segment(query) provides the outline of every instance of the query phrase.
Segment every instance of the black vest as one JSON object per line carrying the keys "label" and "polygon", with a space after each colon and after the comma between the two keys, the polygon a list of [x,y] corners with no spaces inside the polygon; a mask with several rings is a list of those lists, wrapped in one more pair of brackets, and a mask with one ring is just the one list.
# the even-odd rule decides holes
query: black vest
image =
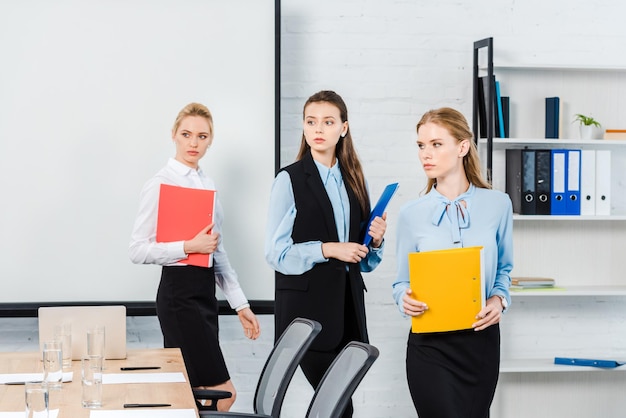
{"label": "black vest", "polygon": [[[368,342],[365,320],[364,293],[365,288],[358,264],[347,263],[331,258],[328,262],[315,265],[312,269],[300,275],[286,275],[276,272],[276,305],[275,314],[277,339],[293,319],[298,316],[318,320],[322,325],[322,330],[311,347],[318,350],[332,350],[340,343],[344,332],[344,317],[346,280],[349,278],[358,331],[361,341]],[[290,175],[297,214],[293,225],[292,238],[295,243],[312,241],[337,242],[338,238],[332,206],[312,157],[309,152],[299,161],[283,169]],[[353,192],[346,184],[350,205],[349,241],[359,243],[361,239],[360,229],[363,222],[360,206]]]}

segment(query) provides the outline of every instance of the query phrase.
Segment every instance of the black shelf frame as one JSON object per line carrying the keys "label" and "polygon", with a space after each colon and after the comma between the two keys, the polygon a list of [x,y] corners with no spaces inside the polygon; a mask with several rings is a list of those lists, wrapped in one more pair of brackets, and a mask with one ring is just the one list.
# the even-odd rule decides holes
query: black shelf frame
{"label": "black shelf frame", "polygon": [[479,53],[481,49],[487,48],[487,76],[489,81],[490,88],[488,89],[485,106],[486,110],[486,121],[487,125],[486,134],[487,143],[486,170],[487,181],[492,185],[493,148],[494,126],[494,117],[495,113],[494,102],[495,92],[493,58],[493,37],[489,37],[481,40],[475,41],[473,47],[473,91],[472,118],[474,139],[477,146],[480,135],[478,102],[479,98],[479,88],[478,86],[481,81],[479,71]]}

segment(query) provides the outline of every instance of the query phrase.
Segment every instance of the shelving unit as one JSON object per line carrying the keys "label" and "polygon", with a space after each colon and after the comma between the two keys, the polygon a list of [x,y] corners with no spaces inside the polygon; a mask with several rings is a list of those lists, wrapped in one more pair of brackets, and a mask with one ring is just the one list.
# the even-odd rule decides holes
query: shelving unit
{"label": "shelving unit", "polygon": [[622,366],[614,368],[602,368],[582,366],[559,365],[554,363],[554,361],[549,359],[516,359],[512,360],[505,360],[501,362],[500,373],[528,373],[581,372],[610,372],[614,373],[619,372],[626,372],[626,366]]}
{"label": "shelving unit", "polygon": [[[626,68],[594,66],[540,65],[531,66],[509,62],[501,66],[493,49],[493,38],[474,43],[474,86],[479,75],[487,75],[490,69],[500,83],[501,95],[510,97],[509,131],[511,138],[480,138],[477,143],[484,169],[495,189],[505,190],[505,149],[611,149],[611,215],[601,216],[514,215],[514,276],[553,277],[558,289],[511,291],[512,305],[501,321],[502,343],[501,376],[492,410],[495,416],[526,416],[526,407],[516,410],[520,395],[531,397],[558,416],[559,402],[579,402],[592,390],[601,390],[608,400],[620,395],[619,387],[626,385],[626,366],[610,369],[554,365],[554,357],[607,358],[626,361],[626,275],[623,261],[626,257],[626,140],[580,140],[577,125],[571,123],[574,113],[590,114],[600,121],[603,129],[626,129]],[[561,98],[560,139],[545,139],[545,98],[556,96]],[[474,100],[474,135],[478,137],[476,94]],[[483,62],[478,61],[476,51],[484,48],[492,49],[483,54]],[[580,410],[590,407],[582,404]]]}
{"label": "shelving unit", "polygon": [[616,285],[612,286],[608,285],[602,286],[596,286],[590,285],[588,286],[577,286],[557,287],[553,289],[535,289],[511,290],[511,296],[515,301],[517,298],[540,297],[569,297],[578,296],[582,297],[591,296],[626,296],[626,285]]}

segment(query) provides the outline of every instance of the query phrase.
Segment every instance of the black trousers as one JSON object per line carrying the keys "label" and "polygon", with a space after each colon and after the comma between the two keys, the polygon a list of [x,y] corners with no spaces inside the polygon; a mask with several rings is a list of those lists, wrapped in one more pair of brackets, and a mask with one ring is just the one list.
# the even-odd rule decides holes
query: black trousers
{"label": "black trousers", "polygon": [[495,324],[482,331],[467,330],[455,332],[439,333],[409,334],[407,349],[406,368],[409,387],[414,405],[420,418],[488,418],[490,406],[494,396],[499,374],[500,354],[500,336],[499,325]]}
{"label": "black trousers", "polygon": [[[350,286],[350,281],[348,278],[346,285],[344,315],[344,334],[340,343],[335,349],[328,351],[320,351],[308,350],[300,364],[302,370],[306,378],[313,388],[316,389],[323,377],[325,373],[344,346],[351,341],[360,341],[361,337],[359,336],[357,319]],[[336,418],[351,418],[353,415],[353,405],[351,399],[343,413],[343,414]]]}

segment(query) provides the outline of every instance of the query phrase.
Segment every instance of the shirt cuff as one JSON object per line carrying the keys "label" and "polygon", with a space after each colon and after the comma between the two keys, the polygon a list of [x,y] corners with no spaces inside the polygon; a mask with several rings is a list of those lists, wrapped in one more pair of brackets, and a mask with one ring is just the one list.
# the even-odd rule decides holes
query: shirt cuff
{"label": "shirt cuff", "polygon": [[167,243],[167,247],[168,257],[173,260],[180,260],[184,259],[188,257],[184,250],[184,241],[176,241]]}
{"label": "shirt cuff", "polygon": [[235,308],[236,312],[238,312],[244,309],[249,308],[250,308],[250,304],[249,303],[245,303]]}
{"label": "shirt cuff", "polygon": [[380,247],[373,247],[373,246],[370,242],[369,248],[371,251],[375,253],[382,252],[385,245],[385,240],[384,237],[381,243]]}

